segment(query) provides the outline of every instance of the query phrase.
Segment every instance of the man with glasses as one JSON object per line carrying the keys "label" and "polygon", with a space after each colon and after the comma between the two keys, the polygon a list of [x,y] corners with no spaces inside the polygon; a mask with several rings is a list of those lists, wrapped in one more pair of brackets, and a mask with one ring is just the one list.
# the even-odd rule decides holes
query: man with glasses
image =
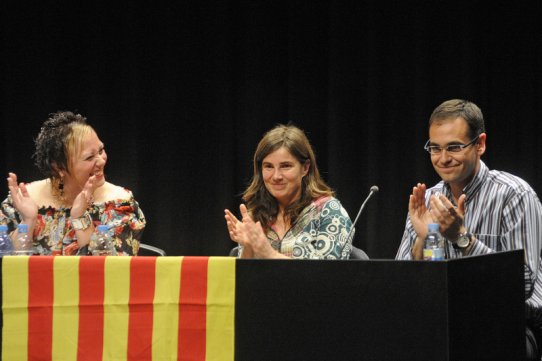
{"label": "man with glasses", "polygon": [[428,190],[425,184],[419,183],[414,187],[410,196],[406,226],[396,259],[423,259],[423,242],[428,230],[428,223],[439,222],[441,234],[448,240],[445,251],[447,259],[517,249],[525,249],[525,283],[527,327],[527,360],[540,360],[542,320],[542,264],[541,260],[542,206],[535,192],[523,179],[505,172],[490,169],[480,160],[486,149],[486,135],[482,112],[473,102],[457,99],[444,102],[433,111],[429,121],[429,139],[424,147],[429,153],[434,169],[443,180]]}

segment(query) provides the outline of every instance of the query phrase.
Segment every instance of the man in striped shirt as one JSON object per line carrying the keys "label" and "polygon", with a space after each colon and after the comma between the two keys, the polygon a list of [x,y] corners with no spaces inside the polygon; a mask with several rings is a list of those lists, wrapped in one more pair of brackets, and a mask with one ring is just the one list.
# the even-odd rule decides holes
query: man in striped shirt
{"label": "man in striped shirt", "polygon": [[505,172],[490,169],[480,160],[486,149],[486,136],[482,111],[474,104],[465,100],[453,99],[444,102],[433,111],[429,121],[429,139],[425,146],[431,157],[432,164],[442,181],[430,189],[420,182],[413,189],[409,199],[409,210],[405,229],[396,259],[423,259],[423,244],[430,222],[439,223],[441,233],[448,241],[445,251],[448,258],[455,258],[523,248],[525,255],[525,286],[527,326],[527,360],[540,360],[540,353],[542,337],[542,268],[541,255],[542,219],[542,206],[535,192],[524,180]]}

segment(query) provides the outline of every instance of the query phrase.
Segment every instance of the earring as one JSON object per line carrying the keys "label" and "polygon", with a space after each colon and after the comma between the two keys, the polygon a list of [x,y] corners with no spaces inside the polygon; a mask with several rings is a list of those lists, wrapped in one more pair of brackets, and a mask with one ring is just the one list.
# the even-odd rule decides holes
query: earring
{"label": "earring", "polygon": [[64,195],[64,186],[63,177],[61,177],[59,181],[58,187],[59,193],[60,198],[63,199]]}

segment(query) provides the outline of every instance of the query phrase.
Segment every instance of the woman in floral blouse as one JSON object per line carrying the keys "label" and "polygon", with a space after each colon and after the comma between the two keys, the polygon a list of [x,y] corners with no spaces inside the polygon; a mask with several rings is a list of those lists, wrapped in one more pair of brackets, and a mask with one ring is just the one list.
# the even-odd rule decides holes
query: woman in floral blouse
{"label": "woman in floral blouse", "polygon": [[146,223],[144,215],[132,193],[125,188],[106,182],[104,171],[107,160],[107,155],[103,144],[92,127],[86,123],[86,117],[67,111],[61,111],[51,115],[44,123],[36,140],[36,147],[34,156],[36,165],[47,178],[27,184],[18,182],[16,174],[10,172],[7,179],[9,191],[8,197],[1,203],[0,223],[8,225],[12,240],[16,240],[18,223],[28,224],[28,234],[32,236],[35,254],[50,255],[67,255],[86,254],[87,245],[97,225],[108,224],[118,255],[138,255],[139,242]]}
{"label": "woman in floral blouse", "polygon": [[240,245],[240,258],[292,258],[315,259],[349,259],[353,239],[349,235],[352,224],[346,211],[334,196],[334,192],[320,177],[312,147],[303,131],[293,125],[279,125],[266,133],[258,145],[253,160],[254,173],[251,183],[244,193],[243,200],[247,203],[240,206],[241,220],[237,219],[230,210],[225,210],[225,216],[231,239]]}

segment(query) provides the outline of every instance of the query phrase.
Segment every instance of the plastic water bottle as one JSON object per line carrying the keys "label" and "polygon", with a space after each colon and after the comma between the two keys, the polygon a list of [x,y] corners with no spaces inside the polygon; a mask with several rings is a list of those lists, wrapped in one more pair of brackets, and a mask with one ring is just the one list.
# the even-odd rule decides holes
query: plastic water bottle
{"label": "plastic water bottle", "polygon": [[11,239],[7,232],[9,228],[5,225],[0,225],[0,256],[2,256],[11,255],[13,252],[13,248],[12,244]]}
{"label": "plastic water bottle", "polygon": [[91,237],[89,248],[89,252],[94,256],[113,256],[118,255],[115,248],[111,237],[109,233],[109,227],[106,225],[99,225],[96,230],[96,231]]}
{"label": "plastic water bottle", "polygon": [[14,243],[14,255],[22,255],[29,256],[33,254],[33,247],[32,242],[28,235],[28,224],[18,224],[18,234],[16,240]]}
{"label": "plastic water bottle", "polygon": [[444,260],[444,253],[443,240],[439,232],[439,224],[435,223],[430,223],[428,227],[428,233],[424,241],[423,256],[424,260],[433,261],[439,261]]}

